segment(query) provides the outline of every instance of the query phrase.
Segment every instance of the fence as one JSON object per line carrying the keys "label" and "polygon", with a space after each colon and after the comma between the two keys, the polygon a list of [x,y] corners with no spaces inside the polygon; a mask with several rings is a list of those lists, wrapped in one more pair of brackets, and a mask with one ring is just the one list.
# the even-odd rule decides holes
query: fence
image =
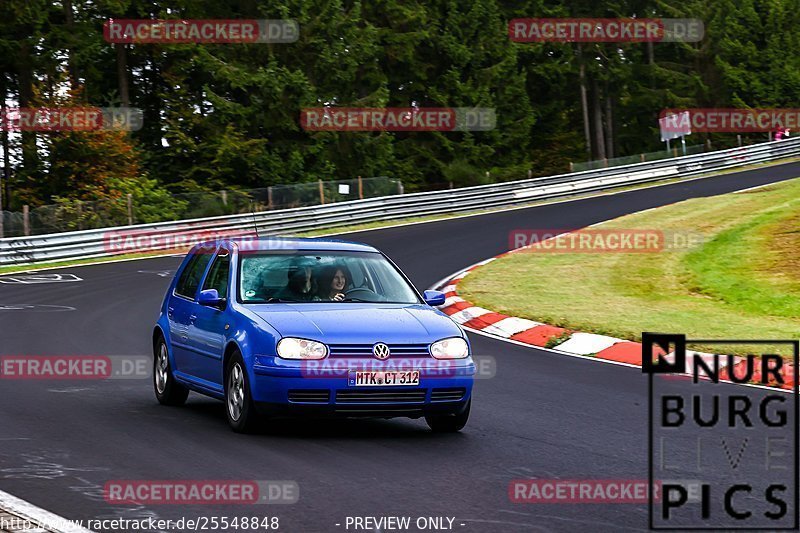
{"label": "fence", "polygon": [[[692,145],[685,147],[685,153],[678,140],[675,140],[672,147],[668,150],[666,149],[654,152],[650,152],[626,156],[581,162],[575,163],[570,161],[570,171],[574,172],[612,167],[679,157],[681,156],[698,154],[712,151],[712,144],[710,140],[705,144]],[[735,141],[732,139],[714,141],[713,149],[717,149],[739,147],[743,146],[743,139],[739,134]],[[752,144],[750,140],[745,139],[744,142]]]}
{"label": "fence", "polygon": [[156,198],[156,202],[139,201],[130,195],[114,200],[92,201],[63,200],[58,203],[16,212],[1,211],[0,237],[24,236],[174,220],[200,218],[335,203],[344,201],[402,194],[403,190],[401,181],[384,177],[372,177],[333,181],[320,181],[246,190],[226,190],[214,192],[185,193]]}
{"label": "fence", "polygon": [[545,177],[441,191],[408,194],[334,203],[316,206],[152,224],[18,238],[0,239],[0,264],[24,264],[46,261],[105,256],[134,251],[115,243],[131,241],[139,244],[144,236],[145,247],[136,251],[174,249],[179,240],[185,247],[200,240],[238,233],[250,233],[256,228],[261,236],[287,234],[325,228],[406,217],[459,212],[520,204],[664,179],[697,175],[754,164],[800,156],[800,137],[788,140],[762,143],[757,145],[645,163]]}

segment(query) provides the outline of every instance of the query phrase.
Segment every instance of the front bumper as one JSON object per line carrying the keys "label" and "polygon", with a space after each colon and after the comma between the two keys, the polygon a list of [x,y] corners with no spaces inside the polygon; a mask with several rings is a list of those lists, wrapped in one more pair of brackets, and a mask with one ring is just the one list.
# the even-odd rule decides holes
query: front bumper
{"label": "front bumper", "polygon": [[[440,361],[432,359],[395,360],[382,363],[363,359],[346,359],[302,362],[285,360],[275,357],[257,356],[253,366],[252,395],[257,408],[261,412],[275,416],[286,415],[365,417],[406,417],[417,418],[421,416],[459,414],[465,410],[471,398],[475,367],[471,358],[449,361]],[[397,370],[420,370],[419,385],[403,386],[356,386],[351,384],[350,373],[358,370],[380,371]]]}

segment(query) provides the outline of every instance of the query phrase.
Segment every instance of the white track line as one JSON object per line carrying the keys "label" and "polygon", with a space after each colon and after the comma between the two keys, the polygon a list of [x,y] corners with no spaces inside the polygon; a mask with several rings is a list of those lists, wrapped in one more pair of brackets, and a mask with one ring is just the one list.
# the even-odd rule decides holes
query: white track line
{"label": "white track line", "polygon": [[62,517],[34,505],[5,492],[0,491],[0,510],[2,510],[39,524],[42,527],[55,533],[92,533],[91,530],[80,527]]}
{"label": "white track line", "polygon": [[773,183],[769,183],[756,186],[744,189],[738,190],[733,192],[733,194],[744,193],[764,188],[773,185],[780,182],[771,182]]}

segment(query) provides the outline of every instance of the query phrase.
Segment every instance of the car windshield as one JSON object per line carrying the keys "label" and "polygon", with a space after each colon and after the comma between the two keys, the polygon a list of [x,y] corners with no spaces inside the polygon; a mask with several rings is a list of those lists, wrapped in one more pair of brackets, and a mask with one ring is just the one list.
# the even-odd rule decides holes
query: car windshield
{"label": "car windshield", "polygon": [[415,304],[421,303],[415,291],[394,266],[379,253],[363,252],[305,252],[301,253],[243,253],[241,257],[238,293],[238,300],[242,303],[293,303],[304,302],[325,303],[348,302],[369,302]]}

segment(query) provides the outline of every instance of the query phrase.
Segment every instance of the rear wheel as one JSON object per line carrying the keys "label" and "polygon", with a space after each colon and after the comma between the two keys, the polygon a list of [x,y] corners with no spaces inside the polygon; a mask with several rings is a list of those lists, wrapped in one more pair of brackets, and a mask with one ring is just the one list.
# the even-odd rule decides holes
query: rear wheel
{"label": "rear wheel", "polygon": [[177,382],[174,377],[169,362],[168,350],[164,339],[160,338],[155,348],[153,374],[154,382],[154,388],[157,399],[162,405],[179,406],[185,403],[189,394],[189,390]]}
{"label": "rear wheel", "polygon": [[432,431],[446,433],[453,432],[457,432],[464,428],[469,418],[471,406],[471,399],[462,413],[455,415],[429,415],[424,418]]}
{"label": "rear wheel", "polygon": [[240,433],[248,433],[254,430],[258,422],[258,416],[254,407],[247,375],[241,355],[237,352],[230,359],[225,370],[225,391],[226,413],[229,424],[234,431]]}

